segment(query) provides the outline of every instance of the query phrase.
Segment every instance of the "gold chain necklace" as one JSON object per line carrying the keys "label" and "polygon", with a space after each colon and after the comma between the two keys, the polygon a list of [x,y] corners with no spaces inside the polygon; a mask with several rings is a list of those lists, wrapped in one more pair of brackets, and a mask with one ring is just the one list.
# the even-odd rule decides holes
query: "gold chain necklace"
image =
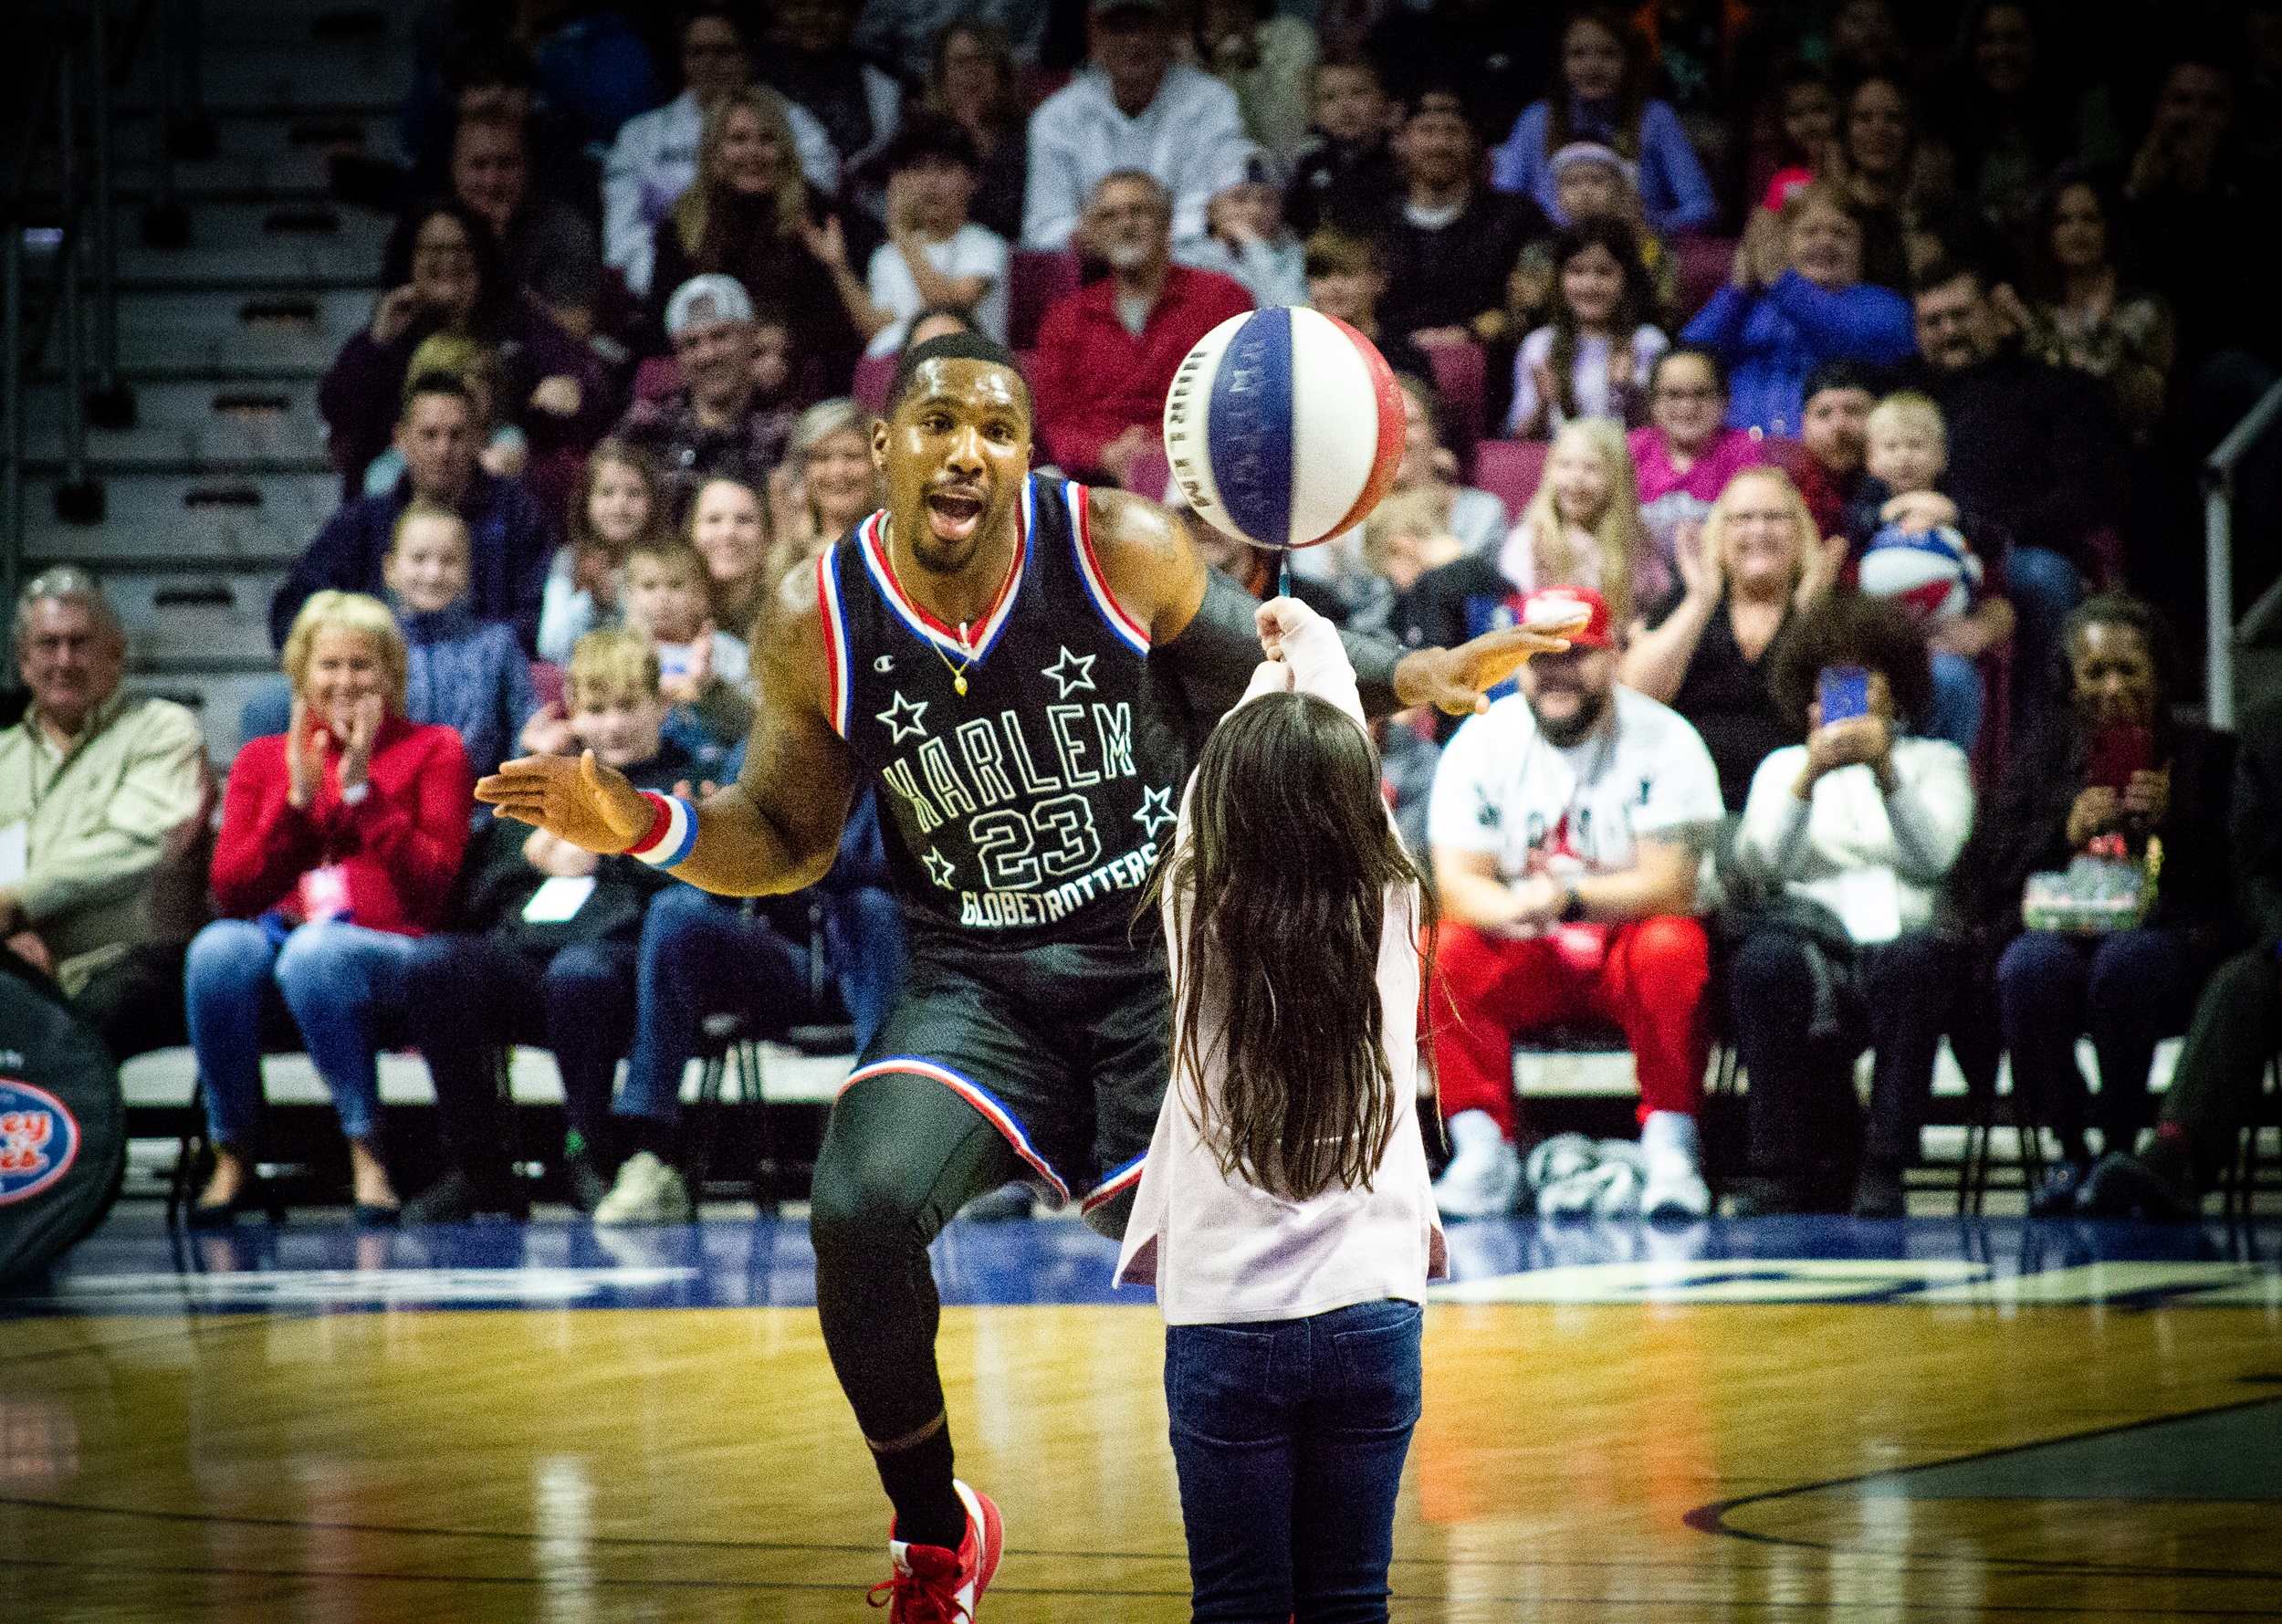
{"label": "gold chain necklace", "polygon": [[975,657],[968,640],[968,623],[960,622],[958,628],[958,640],[968,657],[955,667],[948,657],[932,639],[927,640],[929,647],[934,650],[952,676],[955,693],[963,697],[968,689],[965,673]]}

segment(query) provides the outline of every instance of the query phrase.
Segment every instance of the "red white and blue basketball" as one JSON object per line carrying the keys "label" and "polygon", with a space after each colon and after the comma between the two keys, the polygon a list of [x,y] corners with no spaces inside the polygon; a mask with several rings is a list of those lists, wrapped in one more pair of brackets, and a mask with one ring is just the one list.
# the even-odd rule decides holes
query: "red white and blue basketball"
{"label": "red white and blue basketball", "polygon": [[1900,601],[1929,622],[1944,622],[1968,612],[1982,575],[1982,565],[1960,533],[1951,527],[1910,530],[1889,525],[1877,532],[1860,561],[1858,584],[1865,594]]}
{"label": "red white and blue basketball", "polygon": [[1308,309],[1272,307],[1232,318],[1209,331],[1184,358],[1166,401],[1163,435],[1173,475],[1195,512],[1222,530],[1266,547],[1306,547],[1331,540],[1362,522],[1390,487],[1405,445],[1405,405],[1390,369],[1371,342],[1352,326]]}

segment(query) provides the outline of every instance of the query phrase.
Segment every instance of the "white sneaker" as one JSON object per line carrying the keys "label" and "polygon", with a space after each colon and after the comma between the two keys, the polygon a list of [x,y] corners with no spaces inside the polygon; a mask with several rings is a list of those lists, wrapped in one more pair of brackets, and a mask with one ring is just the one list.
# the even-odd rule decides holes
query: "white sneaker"
{"label": "white sneaker", "polygon": [[1452,1221],[1505,1215],[1513,1210],[1520,1186],[1522,1169],[1521,1158],[1493,1117],[1482,1110],[1467,1110],[1453,1116],[1448,1125],[1454,1149],[1453,1159],[1433,1189],[1440,1215]]}
{"label": "white sneaker", "polygon": [[641,1150],[622,1165],[612,1188],[595,1209],[591,1221],[598,1225],[682,1224],[690,1221],[691,1207],[686,1187],[681,1174],[653,1153]]}
{"label": "white sneaker", "polygon": [[1641,1214],[1652,1221],[1690,1221],[1707,1218],[1711,1206],[1710,1192],[1701,1172],[1700,1143],[1696,1118],[1681,1112],[1660,1111],[1651,1113],[1643,1124],[1640,1142],[1647,1169],[1640,1197]]}

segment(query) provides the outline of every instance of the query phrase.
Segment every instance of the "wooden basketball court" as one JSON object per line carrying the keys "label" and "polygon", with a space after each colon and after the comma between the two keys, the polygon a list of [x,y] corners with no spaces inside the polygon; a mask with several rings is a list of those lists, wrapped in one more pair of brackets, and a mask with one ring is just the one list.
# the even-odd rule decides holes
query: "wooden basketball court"
{"label": "wooden basketball court", "polygon": [[[1713,1224],[1678,1233],[1496,1223],[1452,1231],[1462,1276],[1429,1314],[1428,1396],[1399,1512],[1393,1615],[1401,1620],[2263,1617],[2282,1611],[2282,1237],[1994,1221],[1879,1225],[1807,1221]],[[819,1620],[867,1619],[862,1591],[884,1574],[885,1504],[826,1362],[813,1315],[803,1226],[756,1219],[608,1235],[569,1222],[361,1236],[309,1223],[183,1242],[127,1211],[0,1323],[0,1617],[11,1620]],[[1110,1249],[1073,1223],[1047,1221],[948,1232],[937,1260],[947,1304],[940,1343],[963,1471],[1005,1510],[1010,1551],[981,1616],[991,1624],[1186,1619],[1186,1572],[1160,1383],[1161,1326],[1144,1294],[1106,1292]]]}

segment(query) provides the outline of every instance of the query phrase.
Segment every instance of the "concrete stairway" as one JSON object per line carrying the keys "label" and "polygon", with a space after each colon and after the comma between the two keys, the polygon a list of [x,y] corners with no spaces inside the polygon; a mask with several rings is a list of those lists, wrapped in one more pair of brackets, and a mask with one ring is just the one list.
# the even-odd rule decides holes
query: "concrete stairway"
{"label": "concrete stairway", "polygon": [[28,376],[26,572],[59,561],[81,563],[101,575],[129,624],[131,684],[197,706],[218,768],[236,754],[239,705],[275,666],[265,623],[269,599],[291,562],[340,501],[315,402],[316,383],[341,343],[370,317],[388,220],[330,202],[327,162],[338,151],[396,158],[395,112],[412,78],[411,8],[269,0],[205,0],[200,79],[215,137],[211,156],[175,164],[176,194],[191,216],[191,242],[177,250],[145,246],[138,222],[157,184],[154,71],[147,49],[115,99],[120,374],[139,396],[135,428],[89,434],[90,471],[105,487],[105,519],[89,527],[59,521],[52,505],[65,452],[60,340],[52,338]]}

